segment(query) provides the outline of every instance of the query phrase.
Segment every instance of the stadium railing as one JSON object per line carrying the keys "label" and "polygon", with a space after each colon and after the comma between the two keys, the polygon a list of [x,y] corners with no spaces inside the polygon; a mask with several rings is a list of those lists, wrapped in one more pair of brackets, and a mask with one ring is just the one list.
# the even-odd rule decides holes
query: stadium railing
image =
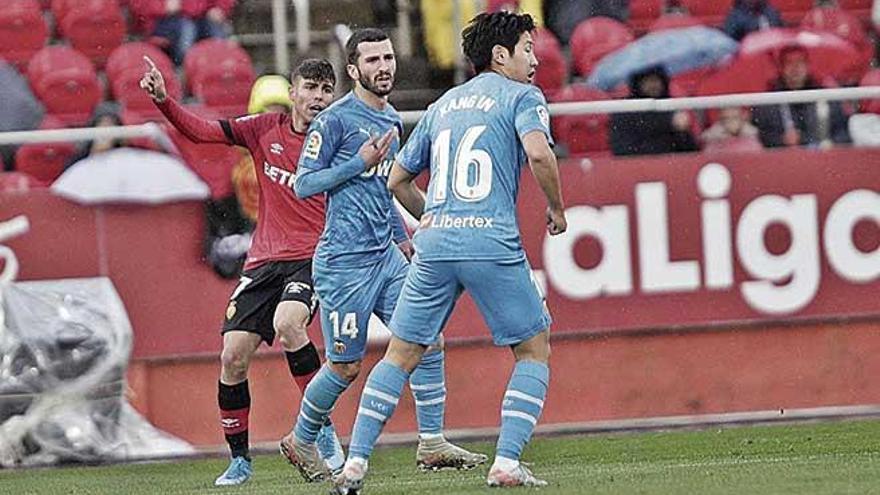
{"label": "stadium railing", "polygon": [[[631,112],[693,110],[732,107],[747,107],[767,105],[857,100],[880,98],[880,86],[865,86],[861,87],[776,92],[749,93],[662,99],[632,99],[579,102],[551,103],[548,107],[551,116],[564,115],[624,113]],[[405,124],[416,124],[425,111],[405,111],[400,113]]]}

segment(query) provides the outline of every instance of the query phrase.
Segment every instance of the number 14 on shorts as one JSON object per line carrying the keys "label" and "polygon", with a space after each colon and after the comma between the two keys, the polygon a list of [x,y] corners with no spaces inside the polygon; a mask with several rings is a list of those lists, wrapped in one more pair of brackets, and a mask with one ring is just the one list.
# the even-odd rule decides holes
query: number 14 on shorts
{"label": "number 14 on shorts", "polygon": [[338,339],[342,336],[346,336],[353,340],[357,339],[358,334],[357,317],[356,313],[345,313],[340,324],[340,316],[338,311],[332,311],[329,315],[332,327],[334,339]]}

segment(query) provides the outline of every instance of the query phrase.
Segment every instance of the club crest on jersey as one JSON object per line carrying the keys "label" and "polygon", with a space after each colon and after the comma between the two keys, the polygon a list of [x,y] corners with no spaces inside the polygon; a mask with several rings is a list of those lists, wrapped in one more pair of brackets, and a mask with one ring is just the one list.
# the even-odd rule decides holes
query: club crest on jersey
{"label": "club crest on jersey", "polygon": [[306,144],[302,152],[303,156],[310,159],[315,160],[318,158],[323,140],[322,135],[317,131],[312,131],[309,135],[306,141]]}
{"label": "club crest on jersey", "polygon": [[346,346],[343,342],[339,341],[335,341],[337,342],[334,342],[334,352],[338,354],[343,354],[346,350]]}

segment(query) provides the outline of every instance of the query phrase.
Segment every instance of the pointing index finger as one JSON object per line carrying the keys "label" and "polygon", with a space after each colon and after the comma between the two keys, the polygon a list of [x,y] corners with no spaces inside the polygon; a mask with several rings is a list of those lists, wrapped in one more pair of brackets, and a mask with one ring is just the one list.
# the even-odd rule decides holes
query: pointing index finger
{"label": "pointing index finger", "polygon": [[144,55],[143,58],[146,63],[151,71],[158,71],[158,70],[155,64],[151,59],[149,56]]}

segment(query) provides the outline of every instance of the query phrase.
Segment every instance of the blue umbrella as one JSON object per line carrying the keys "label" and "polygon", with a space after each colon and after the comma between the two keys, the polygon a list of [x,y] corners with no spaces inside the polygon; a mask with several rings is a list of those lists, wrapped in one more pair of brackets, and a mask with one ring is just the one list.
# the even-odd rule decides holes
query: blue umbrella
{"label": "blue umbrella", "polygon": [[734,54],[738,48],[737,42],[719,30],[701,26],[666,30],[649,34],[604,57],[589,76],[587,84],[609,92],[622,83],[628,82],[631,75],[639,73],[652,67],[662,66],[668,74],[672,75],[717,64],[723,59]]}

